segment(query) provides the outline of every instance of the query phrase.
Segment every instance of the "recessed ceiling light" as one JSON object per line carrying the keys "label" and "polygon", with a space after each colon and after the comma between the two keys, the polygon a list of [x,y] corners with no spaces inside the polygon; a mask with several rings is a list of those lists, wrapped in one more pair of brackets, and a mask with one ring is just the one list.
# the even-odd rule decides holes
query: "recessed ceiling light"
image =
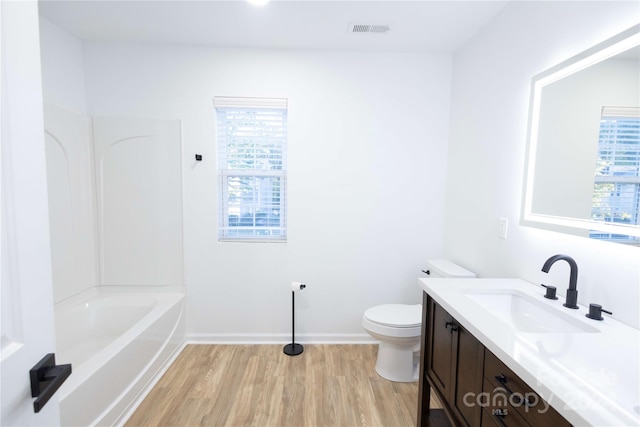
{"label": "recessed ceiling light", "polygon": [[249,3],[255,6],[261,6],[265,5],[270,1],[268,0],[247,0]]}

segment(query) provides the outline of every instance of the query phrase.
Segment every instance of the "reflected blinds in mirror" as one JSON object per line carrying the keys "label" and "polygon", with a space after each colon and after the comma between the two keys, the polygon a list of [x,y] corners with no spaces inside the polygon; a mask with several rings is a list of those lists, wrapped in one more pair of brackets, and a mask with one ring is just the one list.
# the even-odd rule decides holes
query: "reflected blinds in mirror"
{"label": "reflected blinds in mirror", "polygon": [[[592,209],[592,219],[612,223],[631,225],[640,225],[640,108],[634,107],[603,107],[600,126]],[[590,237],[599,239],[610,240],[628,239],[628,236],[620,236],[608,233],[592,232]]]}

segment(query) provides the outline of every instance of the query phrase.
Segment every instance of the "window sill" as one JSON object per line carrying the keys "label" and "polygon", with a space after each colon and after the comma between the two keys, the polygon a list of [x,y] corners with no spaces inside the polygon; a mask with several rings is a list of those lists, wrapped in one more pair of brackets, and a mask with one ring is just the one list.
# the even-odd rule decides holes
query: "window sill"
{"label": "window sill", "polygon": [[232,237],[228,238],[218,238],[218,243],[287,243],[287,239],[276,239],[270,238],[271,239],[262,238],[264,239],[256,238],[237,238]]}

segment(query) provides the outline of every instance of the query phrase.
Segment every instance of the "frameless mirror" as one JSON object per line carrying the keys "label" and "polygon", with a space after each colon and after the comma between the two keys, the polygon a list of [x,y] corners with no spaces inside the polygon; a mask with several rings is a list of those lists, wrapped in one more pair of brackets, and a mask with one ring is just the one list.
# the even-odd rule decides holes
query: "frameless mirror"
{"label": "frameless mirror", "polygon": [[608,241],[640,245],[640,24],[534,77],[532,83],[527,156],[522,215],[522,224]]}

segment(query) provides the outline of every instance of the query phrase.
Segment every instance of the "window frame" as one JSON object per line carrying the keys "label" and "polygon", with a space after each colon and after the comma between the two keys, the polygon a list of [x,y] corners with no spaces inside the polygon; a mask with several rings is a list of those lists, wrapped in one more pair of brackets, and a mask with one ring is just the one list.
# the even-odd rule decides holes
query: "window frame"
{"label": "window frame", "polygon": [[[218,211],[217,234],[219,242],[254,242],[283,243],[287,241],[287,178],[288,100],[283,98],[214,97],[214,106],[216,117],[216,124],[215,137],[217,158],[216,167],[218,195]],[[228,147],[229,137],[221,138],[220,128],[221,120],[219,112],[224,109],[228,110],[238,110],[272,112],[280,110],[282,117],[282,127],[284,135],[276,146],[276,150],[281,151],[281,156],[275,159],[281,162],[279,169],[241,168],[229,168]],[[277,188],[277,198],[278,225],[269,224],[257,225],[257,215],[264,214],[256,209],[251,209],[250,217],[251,225],[240,225],[244,215],[238,214],[238,222],[235,226],[230,223],[231,216],[229,207],[231,202],[230,187],[230,180],[236,179],[240,181],[244,178],[253,178],[257,181],[251,186],[255,205],[250,207],[265,207],[260,203],[255,201],[255,197],[260,195],[266,190],[259,183],[265,183],[264,179],[277,178],[278,184],[272,187],[267,183],[267,193]],[[265,214],[266,221],[270,221],[271,215]]]}

